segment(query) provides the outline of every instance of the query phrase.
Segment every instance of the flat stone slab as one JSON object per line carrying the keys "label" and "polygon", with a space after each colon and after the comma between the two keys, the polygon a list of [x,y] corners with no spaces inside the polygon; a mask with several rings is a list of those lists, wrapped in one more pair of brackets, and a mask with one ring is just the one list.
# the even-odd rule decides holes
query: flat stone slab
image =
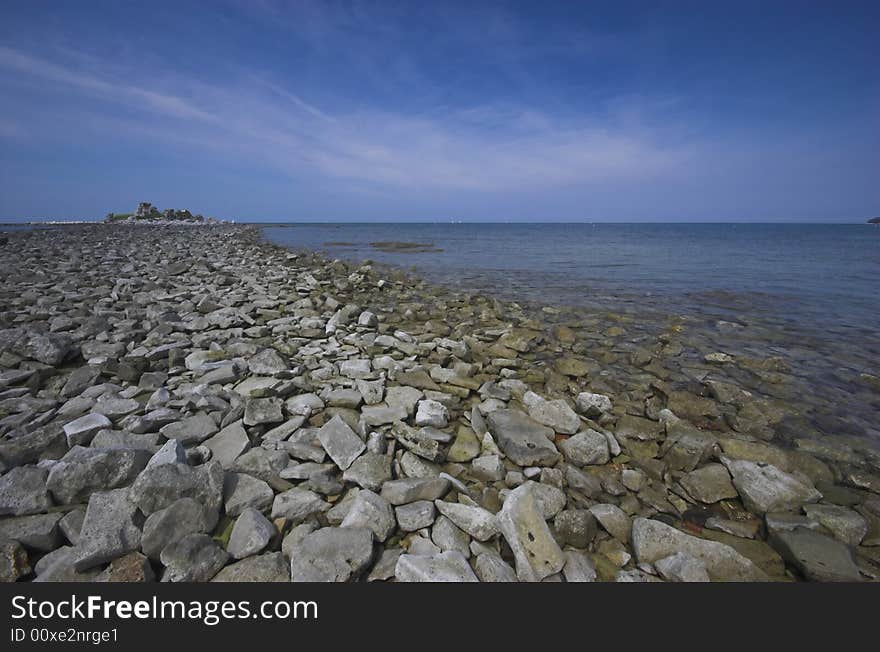
{"label": "flat stone slab", "polygon": [[343,471],[347,470],[366,448],[365,444],[338,415],[328,421],[318,432],[318,438],[323,448],[338,467]]}
{"label": "flat stone slab", "polygon": [[532,489],[529,485],[522,485],[508,494],[497,517],[500,530],[514,554],[517,576],[521,581],[536,582],[561,571],[565,563],[565,556],[554,538],[539,508]]}
{"label": "flat stone slab", "polygon": [[290,549],[290,576],[292,582],[346,582],[358,578],[369,566],[373,559],[373,533],[367,528],[356,528],[326,527],[307,535]]}
{"label": "flat stone slab", "polygon": [[652,563],[680,552],[684,552],[702,561],[711,578],[718,581],[767,581],[769,577],[751,561],[729,546],[718,542],[706,540],[691,536],[659,521],[639,517],[634,520],[632,531],[632,544],[637,560],[641,563]]}
{"label": "flat stone slab", "polygon": [[502,450],[512,461],[520,466],[551,466],[557,462],[560,456],[558,451],[552,440],[555,435],[553,430],[535,421],[523,413],[514,410],[500,409],[490,413],[487,418],[488,428]]}
{"label": "flat stone slab", "polygon": [[47,485],[48,472],[45,468],[30,467],[17,467],[0,477],[0,515],[26,515],[39,513],[47,511],[53,504]]}
{"label": "flat stone slab", "polygon": [[764,464],[743,460],[733,459],[722,456],[721,460],[730,472],[733,482],[747,509],[758,515],[768,512],[783,511],[799,511],[804,504],[816,502],[823,496],[805,477],[797,477],[783,471],[771,464]]}
{"label": "flat stone slab", "polygon": [[809,580],[823,582],[855,582],[863,580],[848,545],[805,527],[797,527],[788,531],[778,531],[770,535],[770,543],[780,553],[784,559],[796,568]]}
{"label": "flat stone slab", "polygon": [[383,484],[381,494],[389,503],[396,506],[422,500],[434,500],[443,496],[449,491],[451,485],[448,479],[436,477],[429,477],[425,478],[405,478],[389,481]]}
{"label": "flat stone slab", "polygon": [[258,511],[252,508],[246,508],[236,520],[231,533],[227,547],[227,551],[234,559],[241,559],[261,552],[268,544],[277,531],[274,525]]}
{"label": "flat stone slab", "polygon": [[129,499],[129,491],[125,487],[110,491],[93,493],[89,501],[79,538],[79,543],[74,565],[77,571],[82,571],[117,558],[140,548],[141,538],[140,516],[137,505]]}
{"label": "flat stone slab", "polygon": [[199,412],[194,415],[177,422],[168,424],[160,428],[160,433],[168,439],[176,439],[182,444],[186,446],[198,444],[218,432],[218,427],[212,418],[207,414],[203,412]]}
{"label": "flat stone slab", "polygon": [[608,441],[604,435],[589,428],[588,430],[578,433],[561,442],[559,447],[565,457],[569,462],[578,466],[597,465],[606,464],[610,458]]}
{"label": "flat stone slab", "polygon": [[407,554],[400,555],[395,566],[395,578],[401,582],[478,582],[479,580],[463,555],[456,551],[447,551],[430,556],[426,556]]}
{"label": "flat stone slab", "polygon": [[251,442],[240,420],[227,426],[215,435],[202,442],[212,453],[212,459],[218,461],[225,469],[229,469],[237,458],[250,448]]}

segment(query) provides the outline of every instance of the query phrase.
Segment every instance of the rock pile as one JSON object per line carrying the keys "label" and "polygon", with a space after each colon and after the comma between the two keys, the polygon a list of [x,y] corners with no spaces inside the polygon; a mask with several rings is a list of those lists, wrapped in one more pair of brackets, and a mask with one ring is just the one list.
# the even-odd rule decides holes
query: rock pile
{"label": "rock pile", "polygon": [[220,222],[216,219],[211,217],[206,218],[200,214],[193,215],[188,209],[175,209],[171,208],[161,211],[149,202],[141,202],[134,213],[124,214],[108,213],[105,218],[105,222],[110,223],[121,222],[145,224],[166,224],[170,223],[181,224],[216,224]]}
{"label": "rock pile", "polygon": [[[880,453],[870,445],[803,438],[785,449],[774,444],[770,405],[731,385],[705,391],[671,379],[681,366],[669,337],[655,347],[627,342],[623,328],[591,339],[572,327],[549,326],[515,305],[431,287],[395,272],[289,252],[260,242],[258,230],[238,227],[152,230],[113,226],[12,234],[0,257],[0,577],[8,581],[644,581],[859,580],[880,578]],[[640,370],[617,379],[605,373],[622,356]],[[706,382],[716,360],[704,362]]]}

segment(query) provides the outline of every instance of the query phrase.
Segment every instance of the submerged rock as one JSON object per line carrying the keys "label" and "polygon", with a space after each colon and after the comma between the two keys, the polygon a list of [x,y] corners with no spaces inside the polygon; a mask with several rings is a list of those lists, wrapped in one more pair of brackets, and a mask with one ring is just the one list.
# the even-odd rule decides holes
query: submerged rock
{"label": "submerged rock", "polygon": [[636,518],[633,523],[632,534],[632,542],[636,557],[640,563],[653,563],[680,552],[685,553],[703,562],[710,577],[718,581],[766,581],[767,577],[752,561],[741,555],[731,547],[717,542],[704,540],[686,534],[657,520],[642,518]]}

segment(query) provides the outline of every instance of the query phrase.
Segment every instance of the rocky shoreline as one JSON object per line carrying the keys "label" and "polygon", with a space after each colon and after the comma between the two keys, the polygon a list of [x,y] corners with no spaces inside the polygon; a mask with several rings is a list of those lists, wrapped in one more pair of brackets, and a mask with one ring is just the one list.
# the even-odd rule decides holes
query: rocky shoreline
{"label": "rocky shoreline", "polygon": [[[265,243],[255,227],[214,225],[200,228],[111,225],[8,233],[0,254],[0,577],[6,581],[772,581],[781,580],[860,581],[880,578],[880,445],[867,438],[811,438],[796,413],[755,392],[749,379],[782,374],[777,361],[733,360],[723,351],[695,350],[675,322],[651,339],[629,335],[626,324],[587,319],[562,323],[552,307],[536,314],[515,304],[430,286],[400,272],[296,253]],[[864,386],[877,393],[876,377],[867,375]]]}

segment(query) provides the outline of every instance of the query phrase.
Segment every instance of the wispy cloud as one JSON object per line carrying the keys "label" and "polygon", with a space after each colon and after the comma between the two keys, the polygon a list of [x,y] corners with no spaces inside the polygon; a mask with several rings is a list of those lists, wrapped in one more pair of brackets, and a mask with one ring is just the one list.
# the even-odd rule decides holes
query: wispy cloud
{"label": "wispy cloud", "polygon": [[[74,92],[101,102],[100,113],[106,115],[107,103],[122,103],[141,112],[119,116],[113,123],[129,136],[138,132],[138,120],[148,123],[139,131],[165,135],[165,146],[196,147],[222,150],[267,163],[290,175],[320,175],[406,189],[435,188],[480,191],[507,191],[616,180],[639,180],[679,166],[688,154],[686,147],[665,145],[644,127],[626,129],[608,122],[555,116],[529,107],[506,104],[465,107],[442,107],[414,114],[375,109],[331,113],[302,98],[296,91],[256,73],[244,73],[222,86],[206,84],[195,79],[176,79],[174,86],[187,89],[186,96],[173,88],[156,88],[70,67],[10,48],[0,47],[0,67],[22,78],[63,85],[65,93]],[[144,112],[169,119],[153,125]],[[136,79],[138,71],[133,69],[129,78]]]}
{"label": "wispy cloud", "polygon": [[91,74],[78,71],[28,54],[11,48],[0,46],[0,67],[28,77],[63,85],[106,101],[122,102],[143,108],[147,108],[175,118],[215,121],[215,116],[197,107],[180,97],[117,81],[102,79]]}

